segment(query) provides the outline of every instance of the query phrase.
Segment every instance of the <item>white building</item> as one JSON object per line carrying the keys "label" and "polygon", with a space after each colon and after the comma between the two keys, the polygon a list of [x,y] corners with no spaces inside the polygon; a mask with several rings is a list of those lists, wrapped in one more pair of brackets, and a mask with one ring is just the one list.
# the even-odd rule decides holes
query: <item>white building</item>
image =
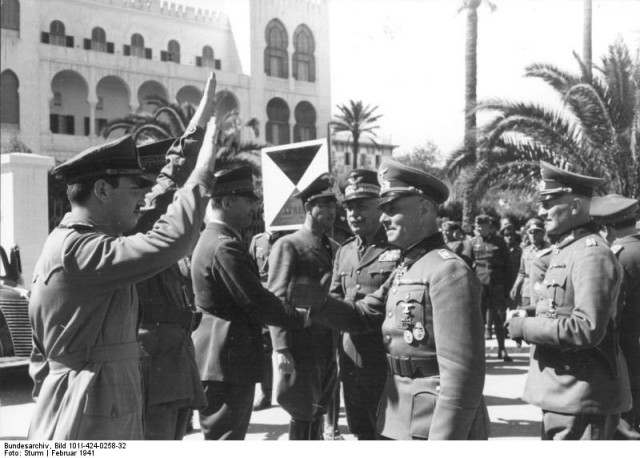
{"label": "white building", "polygon": [[375,170],[379,167],[383,158],[391,157],[394,149],[398,146],[391,143],[390,138],[378,136],[373,139],[367,135],[362,136],[359,140],[359,147],[358,162],[354,168],[353,159],[353,153],[352,138],[350,134],[346,132],[333,133],[332,140],[332,168],[336,176],[340,176],[347,171],[356,168],[363,168]]}
{"label": "white building", "polygon": [[2,0],[1,23],[1,144],[3,152],[8,152],[9,143],[15,139],[25,144],[32,152],[64,160],[83,149],[105,141],[99,135],[102,126],[109,120],[135,112],[152,111],[145,99],[161,97],[170,101],[198,103],[208,73],[215,68],[219,90],[226,89],[231,93],[225,100],[226,108],[237,108],[243,119],[257,117],[261,124],[260,141],[281,144],[323,137],[331,112],[330,87],[328,0],[212,0],[206,3],[213,10],[201,10],[159,0]]}

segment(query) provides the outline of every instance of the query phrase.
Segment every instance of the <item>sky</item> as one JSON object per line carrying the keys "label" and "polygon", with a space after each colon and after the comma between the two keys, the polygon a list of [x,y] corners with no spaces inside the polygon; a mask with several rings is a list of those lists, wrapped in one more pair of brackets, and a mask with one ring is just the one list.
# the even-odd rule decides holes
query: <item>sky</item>
{"label": "sky", "polygon": [[[329,0],[332,107],[351,99],[378,106],[381,114],[379,136],[398,146],[396,153],[405,153],[429,141],[434,142],[445,156],[461,144],[464,125],[464,54],[466,18],[464,12],[457,13],[462,0]],[[478,42],[478,100],[501,98],[516,100],[532,100],[558,107],[560,103],[542,83],[523,77],[524,67],[532,62],[547,62],[571,71],[579,69],[571,52],[582,53],[583,0],[491,0],[496,7],[493,12],[485,5],[479,9]],[[640,49],[640,0],[593,0],[593,63],[599,63],[607,48],[620,35],[632,49]],[[209,2],[202,0],[176,0],[183,3],[205,6]]]}

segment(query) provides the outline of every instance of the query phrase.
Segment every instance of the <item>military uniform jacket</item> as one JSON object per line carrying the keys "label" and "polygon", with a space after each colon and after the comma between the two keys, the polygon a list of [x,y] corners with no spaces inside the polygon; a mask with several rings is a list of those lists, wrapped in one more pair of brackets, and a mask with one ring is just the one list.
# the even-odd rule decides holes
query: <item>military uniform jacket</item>
{"label": "military uniform jacket", "polygon": [[629,382],[626,367],[621,355],[615,330],[615,321],[619,320],[618,299],[622,277],[621,266],[603,239],[585,226],[574,230],[557,244],[552,251],[550,263],[542,285],[542,300],[537,303],[536,317],[525,318],[523,330],[524,340],[532,344],[529,373],[525,387],[524,400],[543,409],[561,413],[609,415],[626,411],[630,406]]}
{"label": "military uniform jacket", "polygon": [[495,234],[490,234],[486,237],[477,236],[465,241],[464,255],[471,260],[472,264],[477,275],[483,285],[505,285],[510,286],[508,282],[511,277],[509,265],[510,265],[509,252],[505,242],[501,237]]}
{"label": "military uniform jacket", "polygon": [[[354,237],[344,242],[338,251],[335,258],[330,294],[337,298],[352,302],[363,299],[366,295],[375,291],[386,281],[399,262],[402,250],[393,247],[388,244],[385,231],[381,228],[376,235],[372,244],[367,247],[360,259],[358,253],[359,239]],[[359,384],[383,384],[386,377],[387,363],[380,328],[369,332],[356,334],[344,333],[339,347],[340,365],[340,376],[342,380],[351,380]]]}
{"label": "military uniform jacket", "polygon": [[192,276],[197,308],[204,313],[201,323],[192,336],[194,343],[201,381],[218,381],[239,384],[253,384],[259,382],[262,376],[262,348],[261,325],[295,326],[302,327],[303,315],[290,308],[284,307],[280,300],[262,286],[256,265],[242,242],[240,235],[228,225],[219,221],[210,221],[202,233],[193,254],[192,265]]}
{"label": "military uniform jacket", "polygon": [[522,250],[522,254],[518,271],[518,277],[522,277],[523,281],[521,288],[521,296],[524,298],[531,298],[533,285],[530,280],[531,270],[531,265],[536,255],[542,250],[543,250],[549,247],[546,241],[541,249],[532,244],[527,246]]}
{"label": "military uniform jacket", "polygon": [[[390,357],[407,361],[411,359],[427,360],[437,367],[434,373],[405,377],[389,374],[378,411],[378,434],[395,439],[427,438],[432,439],[486,439],[488,435],[488,417],[482,396],[485,374],[485,361],[483,328],[480,304],[480,284],[476,276],[464,261],[447,249],[441,235],[437,233],[408,249],[402,262],[391,277],[375,292],[356,303],[346,303],[329,298],[321,308],[312,310],[310,315],[312,320],[334,328],[354,332],[381,327],[385,349]],[[418,328],[418,323],[422,329],[422,335],[412,332]],[[407,333],[412,334],[411,340],[407,338]]]}
{"label": "military uniform jacket", "polygon": [[[282,301],[293,308],[301,304],[292,304],[289,299],[290,288],[294,283],[314,282],[321,283],[323,279],[331,276],[333,265],[333,257],[338,248],[337,243],[324,235],[325,245],[331,246],[329,251],[320,239],[303,227],[297,231],[282,237],[276,241],[272,248],[269,259],[268,288]],[[303,330],[289,332],[285,329],[277,326],[270,327],[273,349],[278,350],[289,349],[292,353],[297,364],[300,359],[307,361],[314,361],[318,358],[334,358],[335,346],[337,338],[332,331],[320,326],[311,325]],[[292,348],[294,334],[298,333],[304,334],[311,340],[303,339],[314,343],[314,349]],[[326,280],[328,290],[330,281]]]}
{"label": "military uniform jacket", "polygon": [[631,387],[633,391],[640,391],[640,234],[623,237],[615,241],[611,248],[622,264],[624,276],[620,299],[623,305],[620,333],[621,347],[627,363],[629,371]]}
{"label": "military uniform jacket", "polygon": [[[177,263],[151,278],[136,285],[142,316],[138,338],[143,349],[151,359],[150,376],[145,380],[146,396],[148,405],[156,405],[170,403],[175,407],[187,407],[196,408],[203,407],[206,403],[195,359],[193,345],[188,327],[191,319],[193,306],[190,276],[186,276]],[[201,146],[204,130],[197,127],[189,127],[177,142],[173,144],[167,155],[173,162],[181,162],[179,176],[167,181],[165,175],[160,175],[155,190],[165,188],[164,192],[154,194],[153,209],[146,212],[138,223],[137,230],[143,232],[150,230],[155,222],[165,211],[173,199],[177,187],[181,186],[187,174],[191,172]]]}
{"label": "military uniform jacket", "polygon": [[48,237],[34,271],[29,311],[34,341],[30,372],[39,391],[28,437],[33,440],[58,439],[98,439],[107,440],[142,439],[142,399],[138,344],[136,340],[136,324],[138,316],[138,302],[134,284],[152,276],[172,265],[191,250],[197,238],[208,200],[208,174],[203,171],[192,177],[175,195],[175,201],[149,232],[125,237],[112,237],[105,234],[89,220],[76,220],[70,212]]}
{"label": "military uniform jacket", "polygon": [[249,249],[250,255],[255,261],[257,265],[262,284],[266,286],[268,277],[268,261],[271,248],[271,243],[269,239],[269,235],[263,232],[254,236],[251,241]]}

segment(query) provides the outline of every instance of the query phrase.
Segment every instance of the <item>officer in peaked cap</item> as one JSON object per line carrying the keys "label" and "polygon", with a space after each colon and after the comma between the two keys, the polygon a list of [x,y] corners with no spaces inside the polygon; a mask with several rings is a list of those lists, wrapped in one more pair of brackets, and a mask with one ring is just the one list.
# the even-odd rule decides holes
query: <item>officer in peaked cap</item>
{"label": "officer in peaked cap", "polygon": [[466,263],[446,246],[436,220],[438,205],[446,200],[449,192],[447,186],[433,175],[386,158],[377,173],[381,188],[381,223],[386,231],[389,242],[402,250],[401,262],[388,280],[374,292],[355,302],[324,296],[315,288],[293,288],[293,297],[311,305],[310,317],[312,322],[347,332],[381,329],[387,362],[387,377],[378,408],[377,433],[390,439],[488,439],[489,420],[482,393],[484,384],[485,360],[482,320],[480,306],[480,282]]}
{"label": "officer in peaked cap", "polygon": [[192,336],[194,344],[197,364],[208,405],[200,410],[200,426],[206,440],[244,440],[250,422],[256,383],[261,381],[263,370],[262,326],[267,325],[302,328],[303,316],[294,309],[287,307],[262,285],[259,272],[242,239],[241,231],[250,225],[258,197],[255,193],[251,169],[248,165],[221,170],[216,173],[216,182],[212,192],[210,218],[195,247],[192,260],[192,279],[197,309],[203,313],[201,324]]}
{"label": "officer in peaked cap", "polygon": [[[355,169],[344,174],[338,184],[343,195],[342,202],[350,229],[355,235],[343,243],[337,253],[334,265],[330,294],[339,299],[354,302],[377,290],[387,279],[400,261],[401,250],[388,243],[385,231],[380,222],[381,211],[378,206],[380,189],[375,170]],[[386,378],[386,353],[380,328],[364,333],[344,333],[339,346],[340,377],[343,384],[345,410],[350,432],[361,440],[372,440],[377,438],[376,427],[376,411]]]}
{"label": "officer in peaked cap", "polygon": [[535,317],[513,317],[506,323],[512,338],[520,338],[531,344],[531,358],[523,400],[542,408],[542,438],[559,440],[574,439],[611,439],[616,429],[619,415],[632,407],[627,368],[620,350],[615,329],[621,306],[618,301],[623,274],[621,265],[590,219],[589,208],[594,190],[603,180],[562,170],[547,163],[541,162],[543,184],[540,189],[540,216],[545,222],[545,227],[555,241],[541,289],[542,300],[537,301]]}
{"label": "officer in peaked cap", "polygon": [[[289,440],[310,440],[322,438],[323,415],[328,412],[338,383],[337,376],[336,350],[338,334],[317,324],[303,330],[288,330],[278,326],[270,326],[276,370],[274,390],[277,401],[291,417],[289,433]],[[322,174],[295,195],[303,202],[305,214],[302,227],[294,233],[282,237],[274,244],[269,259],[268,288],[281,300],[306,313],[306,304],[299,304],[290,296],[290,287],[294,284],[304,284],[317,287],[326,293],[329,287],[334,257],[339,245],[327,236],[334,224],[337,208],[337,200],[330,175]]]}
{"label": "officer in peaked cap", "polygon": [[62,178],[66,183],[71,184],[97,177],[109,177],[126,176],[139,177],[139,184],[151,187],[153,181],[145,176],[146,171],[142,168],[138,151],[131,136],[127,135],[116,140],[87,149],[60,165],[54,168],[52,172]]}
{"label": "officer in peaked cap", "polygon": [[638,201],[615,194],[611,194],[603,197],[597,197],[592,200],[590,211],[592,217],[601,227],[601,233],[611,245],[611,249],[623,266],[624,277],[620,297],[622,304],[622,316],[620,320],[620,343],[629,371],[632,400],[632,409],[622,414],[617,433],[621,438],[640,440],[640,235],[635,227],[638,216]]}

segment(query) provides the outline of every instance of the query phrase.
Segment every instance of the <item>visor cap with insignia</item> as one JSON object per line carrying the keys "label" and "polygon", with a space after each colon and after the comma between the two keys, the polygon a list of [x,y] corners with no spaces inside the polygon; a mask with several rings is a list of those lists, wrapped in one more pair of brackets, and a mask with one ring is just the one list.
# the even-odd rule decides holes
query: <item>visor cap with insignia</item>
{"label": "visor cap with insignia", "polygon": [[380,197],[381,197],[380,205],[383,205],[399,198],[414,195],[421,195],[431,200],[437,204],[441,204],[445,202],[449,195],[449,189],[446,184],[436,177],[419,169],[404,164],[393,159],[385,158],[378,171],[378,181],[381,187]]}
{"label": "visor cap with insignia", "polygon": [[542,180],[539,192],[538,201],[547,201],[565,195],[572,194],[576,194],[587,197],[592,197],[595,189],[605,181],[601,178],[592,177],[567,171],[552,165],[544,161],[540,161]]}
{"label": "visor cap with insignia", "polygon": [[590,207],[590,214],[595,221],[602,224],[609,224],[614,225],[627,223],[631,225],[636,221],[638,212],[639,205],[638,200],[629,198],[616,194],[610,194],[602,197],[596,197],[592,199]]}
{"label": "visor cap with insignia", "polygon": [[527,221],[527,222],[525,226],[525,231],[528,232],[542,231],[543,232],[545,231],[544,224],[540,219],[536,218],[532,218]]}
{"label": "visor cap with insignia", "polygon": [[495,219],[493,218],[489,215],[485,214],[480,214],[482,215],[477,215],[475,218],[475,225],[489,225],[494,224]]}
{"label": "visor cap with insignia", "polygon": [[333,180],[330,174],[324,173],[319,176],[315,179],[306,187],[293,196],[300,199],[304,203],[313,201],[322,198],[331,198],[337,202],[336,194],[333,188]]}
{"label": "visor cap with insignia", "polygon": [[251,167],[247,166],[240,166],[217,171],[214,175],[215,181],[211,195],[214,197],[218,197],[230,195],[241,195],[255,200],[259,199],[254,190],[253,176]]}
{"label": "visor cap with insignia", "polygon": [[145,175],[146,171],[142,167],[139,154],[131,135],[127,135],[116,140],[104,144],[89,148],[85,150],[53,169],[52,173],[60,177],[68,184],[74,184],[86,179],[109,176],[139,176],[141,186],[150,186],[155,182]]}
{"label": "visor cap with insignia", "polygon": [[137,146],[141,164],[144,170],[148,173],[158,174],[166,164],[166,153],[178,137],[173,137],[171,138],[165,139]]}
{"label": "visor cap with insignia", "polygon": [[344,197],[342,202],[365,198],[375,198],[379,197],[380,189],[377,179],[377,174],[374,170],[359,169],[355,169],[348,172],[342,176],[339,185],[340,190]]}

